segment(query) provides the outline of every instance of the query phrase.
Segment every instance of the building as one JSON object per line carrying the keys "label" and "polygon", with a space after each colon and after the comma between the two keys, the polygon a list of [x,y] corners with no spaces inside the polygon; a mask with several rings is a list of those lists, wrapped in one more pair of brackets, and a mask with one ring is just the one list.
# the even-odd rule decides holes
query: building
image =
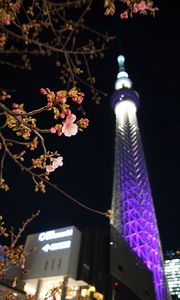
{"label": "building", "polygon": [[[128,300],[155,299],[152,274],[146,267],[144,263],[129,249],[128,245],[120,235],[115,228],[111,227],[111,232],[107,229],[94,229],[81,232],[73,226],[62,228],[40,233],[29,235],[26,240],[25,247],[26,251],[31,253],[26,260],[26,267],[31,272],[24,277],[26,294],[34,294],[34,300],[38,300],[46,295],[48,291],[55,287],[60,287],[59,292],[61,296],[61,300],[65,299],[88,300],[96,299],[101,300]],[[62,298],[63,289],[60,284],[68,277],[68,282],[64,294]]]}
{"label": "building", "polygon": [[[24,276],[25,286],[25,292],[28,294],[34,295],[34,300],[39,300],[46,296],[51,289],[58,287],[57,298],[58,300],[71,299],[89,300],[94,299],[104,300],[103,294],[106,286],[107,274],[107,270],[109,237],[106,231],[102,232],[97,230],[93,232],[89,231],[81,232],[74,226],[69,226],[71,227],[62,228],[40,233],[28,235],[25,244],[25,250],[30,253],[26,260],[26,268],[30,270],[28,274]],[[103,250],[105,249],[107,253]]]}
{"label": "building", "polygon": [[[111,225],[117,232],[128,246],[129,250],[133,251],[140,259],[152,274],[153,278],[153,283],[156,297],[152,299],[160,300],[165,300],[169,299],[166,284],[161,247],[152,197],[141,141],[138,124],[136,116],[136,112],[139,104],[139,96],[137,92],[132,89],[132,83],[124,67],[124,57],[119,55],[118,59],[119,67],[119,71],[115,85],[115,92],[112,97],[112,106],[115,112],[116,117],[115,150],[114,175],[112,203],[112,218]],[[148,295],[139,295],[140,299],[150,299]],[[115,272],[112,267],[111,273]],[[113,244],[112,249],[113,252]]]}
{"label": "building", "polygon": [[165,272],[169,288],[170,293],[172,297],[172,299],[180,299],[180,250],[175,251],[169,250],[165,252]]}

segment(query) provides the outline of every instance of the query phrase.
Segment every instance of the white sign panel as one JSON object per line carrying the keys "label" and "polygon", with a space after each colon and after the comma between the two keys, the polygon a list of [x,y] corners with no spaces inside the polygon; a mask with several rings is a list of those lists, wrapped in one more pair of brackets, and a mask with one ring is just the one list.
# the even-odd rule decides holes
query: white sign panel
{"label": "white sign panel", "polygon": [[57,243],[47,244],[43,247],[42,248],[42,249],[44,252],[53,251],[64,249],[66,249],[70,248],[71,244],[71,241],[69,240],[67,241],[65,241]]}
{"label": "white sign panel", "polygon": [[64,231],[57,232],[54,230],[49,231],[45,232],[39,234],[38,240],[42,242],[44,241],[48,241],[49,240],[62,238],[72,236],[73,234],[73,229],[68,229]]}

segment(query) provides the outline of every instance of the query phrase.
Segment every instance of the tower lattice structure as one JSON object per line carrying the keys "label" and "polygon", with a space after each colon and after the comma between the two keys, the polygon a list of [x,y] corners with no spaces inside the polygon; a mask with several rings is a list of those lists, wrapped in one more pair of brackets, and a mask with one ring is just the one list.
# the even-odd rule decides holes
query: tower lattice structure
{"label": "tower lattice structure", "polygon": [[168,296],[164,272],[162,253],[152,196],[146,166],[136,114],[136,112],[139,102],[139,96],[136,91],[132,89],[132,83],[124,69],[124,57],[119,55],[118,59],[119,67],[119,71],[115,85],[115,92],[112,98],[112,105],[114,109],[116,117],[115,150],[114,177],[113,184],[112,207],[112,224],[129,245],[130,249],[134,251],[143,261],[147,267],[153,274],[154,287],[157,300],[168,300]]}

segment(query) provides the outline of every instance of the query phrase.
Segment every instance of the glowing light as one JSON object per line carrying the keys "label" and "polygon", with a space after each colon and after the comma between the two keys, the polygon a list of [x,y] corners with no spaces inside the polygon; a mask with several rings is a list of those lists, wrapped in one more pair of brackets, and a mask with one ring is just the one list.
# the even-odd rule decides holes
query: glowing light
{"label": "glowing light", "polygon": [[120,101],[116,103],[115,108],[115,114],[118,116],[122,116],[126,113],[128,113],[130,115],[134,115],[136,112],[136,106],[133,101],[129,100],[124,100],[126,101]]}
{"label": "glowing light", "polygon": [[121,78],[128,78],[128,73],[124,71],[122,71],[118,73],[117,77],[118,79]]}
{"label": "glowing light", "polygon": [[121,72],[118,74],[119,76],[115,83],[115,90],[120,90],[122,88],[130,88],[132,87],[132,83],[130,79],[125,77],[121,77],[121,75],[120,77],[121,73],[125,73],[126,72]]}
{"label": "glowing light", "polygon": [[96,288],[94,286],[90,286],[89,291],[91,292],[95,292],[96,290]]}
{"label": "glowing light", "polygon": [[38,240],[42,242],[42,241],[46,241],[48,240],[62,238],[70,236],[74,235],[73,234],[73,229],[67,229],[67,230],[59,232],[55,232],[55,230],[53,230],[45,232],[39,234]]}
{"label": "glowing light", "polygon": [[119,282],[115,281],[114,283],[114,287],[116,287],[116,289],[119,285]]}
{"label": "glowing light", "polygon": [[128,78],[128,73],[124,71],[120,71],[117,76],[118,80],[120,78]]}
{"label": "glowing light", "polygon": [[123,55],[119,55],[117,59],[118,61],[119,66],[124,66],[125,58]]}
{"label": "glowing light", "polygon": [[93,296],[95,300],[96,299],[99,300],[103,300],[104,299],[102,294],[98,293],[100,292],[95,292]]}
{"label": "glowing light", "polygon": [[82,289],[81,291],[81,295],[82,297],[86,297],[87,295],[87,289]]}
{"label": "glowing light", "polygon": [[118,55],[117,61],[118,59],[119,68],[119,72],[117,76],[117,79],[115,85],[115,90],[120,90],[122,88],[129,88],[129,90],[132,86],[132,83],[130,79],[128,77],[128,73],[126,72],[125,71],[124,65],[125,61],[125,57],[121,55],[119,57]]}
{"label": "glowing light", "polygon": [[65,241],[57,243],[47,244],[43,247],[42,248],[42,249],[44,252],[53,251],[65,249],[70,248],[71,244],[71,241],[69,240],[67,241]]}
{"label": "glowing light", "polygon": [[24,291],[28,294],[31,295],[35,295],[36,291],[36,289],[27,283],[26,283],[24,287]]}

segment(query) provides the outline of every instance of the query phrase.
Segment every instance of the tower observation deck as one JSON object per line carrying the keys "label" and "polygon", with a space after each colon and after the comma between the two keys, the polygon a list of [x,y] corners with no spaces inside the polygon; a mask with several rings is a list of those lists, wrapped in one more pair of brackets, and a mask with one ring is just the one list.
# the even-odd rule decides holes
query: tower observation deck
{"label": "tower observation deck", "polygon": [[144,263],[153,274],[154,287],[157,300],[165,300],[169,299],[164,272],[163,261],[156,218],[146,166],[136,114],[137,109],[139,102],[139,96],[137,92],[132,89],[132,83],[124,67],[124,57],[119,55],[118,59],[119,67],[119,71],[115,85],[115,92],[112,97],[112,105],[115,112],[116,118],[115,147],[114,177],[113,184],[112,207],[112,218],[111,223],[123,238],[127,242],[129,246]]}

